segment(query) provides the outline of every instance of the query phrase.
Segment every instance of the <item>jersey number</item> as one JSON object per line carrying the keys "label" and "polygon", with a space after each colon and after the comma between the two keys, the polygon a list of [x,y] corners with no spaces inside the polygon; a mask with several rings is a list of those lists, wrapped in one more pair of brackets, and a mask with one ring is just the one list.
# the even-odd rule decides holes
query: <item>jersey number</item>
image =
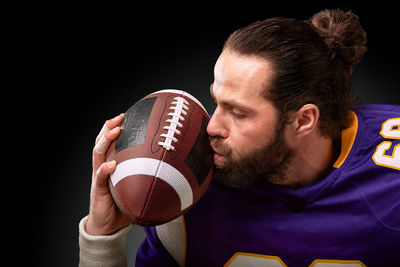
{"label": "jersey number", "polygon": [[[387,152],[392,146],[392,141],[384,141],[378,145],[375,152],[372,157],[375,163],[375,164],[386,167],[395,169],[400,170],[400,143],[394,146],[392,153],[388,155]],[[387,139],[400,139],[400,118],[393,118],[389,119],[383,123],[381,128],[380,135]]]}

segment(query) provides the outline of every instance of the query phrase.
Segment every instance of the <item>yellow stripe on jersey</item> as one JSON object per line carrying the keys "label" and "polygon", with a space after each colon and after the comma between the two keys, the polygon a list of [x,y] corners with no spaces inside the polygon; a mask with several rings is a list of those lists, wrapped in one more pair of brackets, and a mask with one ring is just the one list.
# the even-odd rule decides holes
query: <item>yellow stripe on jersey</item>
{"label": "yellow stripe on jersey", "polygon": [[333,167],[338,168],[342,167],[341,166],[345,161],[350,152],[355,140],[356,135],[358,128],[358,120],[357,115],[353,112],[351,110],[350,116],[351,122],[350,126],[342,131],[341,136],[341,152],[338,158],[334,164]]}

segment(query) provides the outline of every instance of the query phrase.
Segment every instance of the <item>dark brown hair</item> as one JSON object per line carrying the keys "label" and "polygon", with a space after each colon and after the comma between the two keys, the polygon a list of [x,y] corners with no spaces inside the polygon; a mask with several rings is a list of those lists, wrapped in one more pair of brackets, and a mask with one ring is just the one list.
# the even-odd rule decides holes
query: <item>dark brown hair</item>
{"label": "dark brown hair", "polygon": [[259,21],[240,29],[231,34],[224,45],[224,49],[230,49],[242,55],[257,56],[263,58],[272,63],[274,70],[272,82],[265,91],[265,97],[273,102],[276,107],[286,120],[288,112],[298,110],[304,105],[310,103],[317,105],[320,111],[320,128],[322,135],[338,138],[342,129],[346,127],[348,114],[358,101],[358,97],[354,92],[351,81],[351,76],[354,66],[360,62],[366,50],[366,35],[360,24],[357,16],[350,11],[346,12],[339,10],[325,10],[316,14],[306,21],[280,17],[267,19],[263,21]]}

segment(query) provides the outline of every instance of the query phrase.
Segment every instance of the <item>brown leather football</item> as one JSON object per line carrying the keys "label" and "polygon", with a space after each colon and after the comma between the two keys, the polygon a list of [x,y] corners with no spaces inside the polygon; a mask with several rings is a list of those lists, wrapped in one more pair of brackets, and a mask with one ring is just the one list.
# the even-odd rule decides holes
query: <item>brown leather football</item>
{"label": "brown leather football", "polygon": [[136,102],[125,114],[120,136],[111,144],[106,156],[108,161],[116,160],[117,164],[115,172],[110,175],[109,185],[114,200],[121,211],[132,219],[134,223],[141,225],[156,225],[165,223],[176,218],[184,213],[196,203],[208,188],[213,173],[212,152],[206,130],[209,119],[208,113],[199,101],[188,93],[180,90],[167,89],[155,92]]}

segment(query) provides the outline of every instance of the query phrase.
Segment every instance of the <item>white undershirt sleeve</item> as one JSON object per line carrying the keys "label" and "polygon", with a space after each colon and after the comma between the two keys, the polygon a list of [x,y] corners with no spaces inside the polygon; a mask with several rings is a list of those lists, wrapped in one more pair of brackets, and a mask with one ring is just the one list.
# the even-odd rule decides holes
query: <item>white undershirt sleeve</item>
{"label": "white undershirt sleeve", "polygon": [[80,221],[79,226],[79,239],[80,255],[79,266],[82,267],[101,266],[105,267],[118,266],[126,266],[126,238],[127,234],[132,226],[130,225],[124,228],[112,235],[102,236],[92,236],[86,233],[85,229],[87,221],[87,216]]}

